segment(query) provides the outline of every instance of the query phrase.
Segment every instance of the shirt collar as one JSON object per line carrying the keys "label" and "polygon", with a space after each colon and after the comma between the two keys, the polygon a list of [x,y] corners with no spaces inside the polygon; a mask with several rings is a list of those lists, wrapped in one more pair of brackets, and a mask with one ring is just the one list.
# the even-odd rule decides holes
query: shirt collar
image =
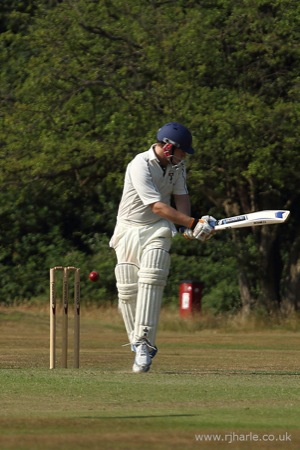
{"label": "shirt collar", "polygon": [[154,148],[156,144],[154,144],[150,147],[149,152],[151,162],[153,160],[155,160],[159,162],[159,160],[154,150]]}

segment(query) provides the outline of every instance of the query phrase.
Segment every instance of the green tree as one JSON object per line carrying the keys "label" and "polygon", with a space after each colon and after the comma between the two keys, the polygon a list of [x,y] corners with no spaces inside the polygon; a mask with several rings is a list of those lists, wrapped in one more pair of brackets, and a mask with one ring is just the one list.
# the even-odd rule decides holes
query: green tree
{"label": "green tree", "polygon": [[[298,149],[299,135],[298,123],[299,107],[298,73],[299,69],[299,6],[297,2],[257,1],[239,2],[219,2],[218,14],[211,16],[209,35],[201,35],[202,49],[198,59],[207,62],[205,56],[210,52],[213,57],[204,69],[202,76],[197,78],[200,85],[198,91],[201,108],[199,112],[200,136],[202,149],[201,156],[193,164],[194,182],[200,185],[204,196],[209,198],[217,207],[221,207],[228,216],[261,209],[288,208],[294,212],[293,229],[297,221],[299,197],[299,172],[300,162]],[[240,291],[244,308],[248,308],[257,299],[270,310],[285,300],[283,273],[290,273],[291,267],[286,260],[286,230],[279,227],[260,227],[243,233],[239,231],[233,234],[233,245],[238,259]],[[254,257],[257,262],[254,273],[250,270],[249,263]],[[299,245],[297,231],[291,248]],[[288,275],[287,284],[291,283],[291,274]],[[295,296],[292,303],[298,303]]]}
{"label": "green tree", "polygon": [[[188,125],[194,133],[197,155],[189,160],[189,173],[194,213],[200,215],[208,210],[217,217],[262,209],[289,208],[293,212],[290,223],[281,227],[264,227],[222,234],[204,250],[192,246],[174,247],[178,264],[188,251],[189,257],[206,280],[206,294],[227,308],[229,295],[236,308],[236,285],[239,289],[242,307],[246,310],[258,302],[270,310],[285,303],[298,308],[297,291],[299,284],[299,159],[299,3],[288,0],[203,0],[169,1],[123,0],[87,1],[79,0],[59,2],[20,2],[32,8],[21,10],[25,25],[12,30],[11,25],[18,9],[9,9],[7,27],[0,36],[1,83],[0,142],[1,155],[0,182],[7,224],[12,222],[15,195],[25,198],[30,193],[34,206],[47,209],[49,218],[47,232],[55,242],[61,238],[68,249],[90,254],[94,237],[112,232],[126,164],[133,155],[153,143],[155,130],[165,121],[178,120]],[[31,216],[31,227],[40,244],[43,240],[38,213],[35,224],[25,203],[18,202],[24,222]],[[22,227],[16,226],[9,236],[14,248],[19,241]],[[232,279],[225,268],[216,275],[215,266],[221,267],[223,258],[232,269]],[[29,239],[26,243],[29,256],[35,257],[36,250]],[[233,286],[225,295],[224,280]],[[15,267],[6,250],[8,264]],[[234,264],[228,251],[231,246]],[[180,280],[171,278],[174,286]],[[197,261],[201,255],[206,263]]]}

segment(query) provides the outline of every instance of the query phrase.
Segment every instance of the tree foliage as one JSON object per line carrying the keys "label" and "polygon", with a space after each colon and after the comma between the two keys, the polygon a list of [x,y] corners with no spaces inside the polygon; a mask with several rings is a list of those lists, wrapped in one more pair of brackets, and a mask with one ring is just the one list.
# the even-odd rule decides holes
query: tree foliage
{"label": "tree foliage", "polygon": [[[172,270],[166,293],[175,298],[179,280],[187,275],[205,280],[205,299],[216,310],[242,308],[246,310],[258,303],[270,310],[285,305],[298,309],[297,291],[300,283],[299,262],[299,167],[299,36],[300,6],[296,0],[198,0],[164,1],[160,0],[50,1],[5,1],[0,16],[0,187],[1,247],[2,297],[4,301],[41,295],[46,292],[45,281],[49,265],[75,258],[87,271],[90,263],[103,270],[102,288],[92,294],[98,299],[113,298],[115,294],[113,275],[114,256],[108,249],[108,239],[113,230],[125,167],[132,156],[154,142],[156,130],[166,121],[177,120],[187,125],[193,132],[197,154],[188,161],[189,183],[194,215],[202,215],[208,211],[218,217],[263,209],[284,208],[293,211],[289,224],[279,227],[260,227],[219,235],[205,247],[174,241]],[[36,273],[40,281],[33,281]]]}

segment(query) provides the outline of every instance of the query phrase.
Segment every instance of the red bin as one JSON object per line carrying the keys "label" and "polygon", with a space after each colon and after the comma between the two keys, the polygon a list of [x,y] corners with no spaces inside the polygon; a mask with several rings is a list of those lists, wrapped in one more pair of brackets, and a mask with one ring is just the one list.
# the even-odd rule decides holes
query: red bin
{"label": "red bin", "polygon": [[180,311],[180,315],[184,317],[196,312],[200,312],[201,310],[202,291],[204,286],[202,282],[196,281],[185,280],[180,283],[179,293]]}

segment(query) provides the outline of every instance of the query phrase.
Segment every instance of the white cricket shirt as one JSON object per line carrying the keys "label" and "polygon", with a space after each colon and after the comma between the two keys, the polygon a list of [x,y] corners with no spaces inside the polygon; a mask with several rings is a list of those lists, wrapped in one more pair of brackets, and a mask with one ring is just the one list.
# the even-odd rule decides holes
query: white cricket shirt
{"label": "white cricket shirt", "polygon": [[155,202],[159,201],[170,205],[171,195],[176,194],[181,195],[188,194],[186,183],[186,169],[183,163],[177,170],[169,164],[164,172],[154,151],[154,144],[149,150],[139,154],[128,164],[125,176],[123,192],[119,207],[117,220],[121,223],[136,225],[146,225],[154,223],[162,219],[161,217],[153,213],[149,205]]}

